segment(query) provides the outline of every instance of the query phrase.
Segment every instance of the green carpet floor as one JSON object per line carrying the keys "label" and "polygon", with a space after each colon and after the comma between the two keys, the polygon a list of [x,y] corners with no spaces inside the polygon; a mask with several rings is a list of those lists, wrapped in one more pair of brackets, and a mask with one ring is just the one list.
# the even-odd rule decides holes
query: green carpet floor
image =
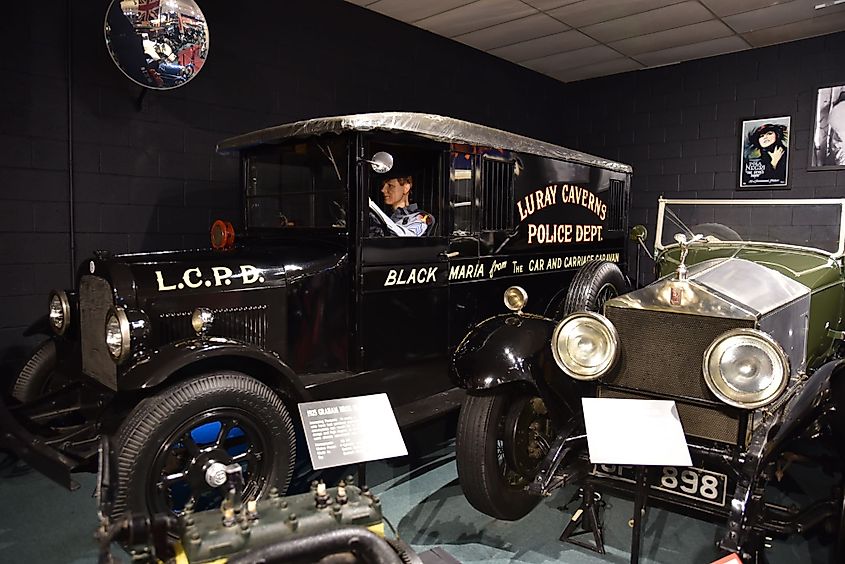
{"label": "green carpet floor", "polygon": [[[370,463],[367,467],[367,481],[382,500],[385,516],[418,553],[433,547],[440,547],[463,563],[532,563],[561,562],[579,564],[606,562],[622,564],[629,561],[631,530],[628,524],[634,505],[629,501],[607,495],[604,514],[607,555],[603,556],[557,540],[576,505],[562,509],[575,490],[567,488],[542,501],[531,514],[518,522],[504,522],[489,518],[472,508],[464,498],[457,480],[452,437],[454,418],[426,425],[405,433],[410,456],[388,461]],[[93,538],[96,522],[96,505],[92,495],[96,483],[93,475],[77,475],[82,487],[78,492],[69,492],[34,472],[10,476],[7,468],[0,478],[0,498],[4,509],[0,515],[0,561],[40,563],[91,563],[97,561],[97,546]],[[653,508],[648,510],[640,562],[668,564],[707,564],[720,556],[714,544],[721,530],[717,525]],[[794,536],[787,539],[775,539],[767,556],[771,564],[829,563],[829,549],[815,537]],[[125,563],[126,555],[115,552]]]}

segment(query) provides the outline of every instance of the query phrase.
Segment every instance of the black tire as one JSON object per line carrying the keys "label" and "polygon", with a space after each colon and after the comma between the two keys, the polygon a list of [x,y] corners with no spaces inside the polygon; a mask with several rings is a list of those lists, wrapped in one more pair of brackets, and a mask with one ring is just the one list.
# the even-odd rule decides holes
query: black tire
{"label": "black tire", "polygon": [[[504,442],[504,423],[512,400],[507,394],[479,395],[469,394],[461,409],[456,435],[456,460],[459,479],[464,495],[474,508],[494,518],[511,521],[520,519],[530,512],[539,502],[541,498],[530,494],[523,487],[511,485],[505,476],[510,470],[507,459],[500,450]],[[534,476],[525,476],[529,480]]]}
{"label": "black tire", "polygon": [[[287,409],[277,394],[266,385],[242,373],[223,371],[202,375],[176,384],[140,402],[130,413],[117,432],[114,444],[117,479],[112,515],[116,517],[126,512],[141,513],[179,512],[190,498],[196,510],[215,508],[222,499],[219,492],[205,483],[203,473],[212,460],[226,464],[236,462],[244,464],[245,499],[256,499],[274,486],[284,495],[291,480],[296,450],[294,427]],[[213,440],[203,440],[197,433],[216,433]],[[168,482],[159,479],[167,473]],[[233,453],[245,446],[243,452]]]}
{"label": "black tire", "polygon": [[57,354],[56,345],[53,339],[48,339],[39,344],[30,358],[19,373],[11,388],[12,397],[23,403],[33,401],[48,392],[59,378],[56,371],[57,365]]}
{"label": "black tire", "polygon": [[584,311],[601,312],[606,301],[611,298],[625,293],[628,289],[628,284],[620,269],[615,263],[604,261],[592,261],[583,266],[576,274],[569,287],[560,318],[578,311]]}

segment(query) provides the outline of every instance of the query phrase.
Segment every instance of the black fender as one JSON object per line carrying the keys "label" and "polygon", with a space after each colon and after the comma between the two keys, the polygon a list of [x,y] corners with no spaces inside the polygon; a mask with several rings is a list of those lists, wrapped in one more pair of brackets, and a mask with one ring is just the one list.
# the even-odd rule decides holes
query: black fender
{"label": "black fender", "polygon": [[767,464],[773,461],[783,450],[787,442],[809,428],[810,424],[829,414],[834,416],[834,430],[845,430],[842,410],[845,406],[845,360],[840,359],[826,363],[805,380],[793,388],[787,396],[776,401],[775,407],[770,407],[766,416],[753,433],[737,483],[728,523],[728,530],[718,545],[723,549],[740,554],[744,558],[750,555],[755,542],[755,526],[762,515],[763,507],[762,500],[755,494]]}
{"label": "black fender", "polygon": [[246,343],[222,337],[205,337],[188,339],[171,343],[157,350],[156,354],[143,361],[138,362],[117,378],[120,391],[149,389],[157,386],[164,382],[172,375],[182,370],[201,363],[211,369],[225,360],[238,361],[243,365],[247,362],[260,365],[264,371],[274,375],[274,382],[269,382],[289,389],[296,401],[308,401],[310,395],[295,372],[276,355]]}
{"label": "black fender", "polygon": [[535,390],[544,401],[557,425],[563,425],[581,412],[581,398],[596,395],[593,383],[576,381],[561,371],[553,358],[551,350],[551,336],[557,324],[555,320],[535,315],[523,314],[504,314],[483,321],[470,331],[454,352],[452,366],[452,376],[456,385],[469,391],[489,391],[506,385],[519,384]]}
{"label": "black fender", "polygon": [[[834,430],[845,430],[845,413],[841,413],[845,406],[845,360],[840,359],[827,362],[817,370],[786,400],[781,416],[772,427],[767,435],[764,447],[761,452],[761,465],[768,463],[783,450],[784,443],[809,427],[811,423],[829,412],[833,416]],[[837,406],[835,412],[830,408]]]}
{"label": "black fender", "polygon": [[833,404],[836,408],[831,415],[831,425],[840,440],[845,441],[845,360],[841,360],[828,363],[822,367],[819,371],[824,370],[827,366],[832,365],[829,371],[830,375],[828,379],[832,406]]}
{"label": "black fender", "polygon": [[504,314],[485,320],[472,329],[458,346],[453,356],[452,368],[453,378],[458,386],[469,391],[489,390],[512,382],[525,382],[536,388],[537,384],[531,367],[537,356],[548,346],[555,323],[552,319],[537,316],[521,314]]}

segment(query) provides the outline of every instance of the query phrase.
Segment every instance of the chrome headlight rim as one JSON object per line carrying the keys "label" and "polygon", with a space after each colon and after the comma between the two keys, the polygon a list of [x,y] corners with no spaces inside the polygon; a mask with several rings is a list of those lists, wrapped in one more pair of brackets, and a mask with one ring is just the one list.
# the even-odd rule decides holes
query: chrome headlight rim
{"label": "chrome headlight rim", "polygon": [[[70,303],[66,292],[62,290],[52,290],[49,295],[48,301],[49,307],[48,318],[50,326],[54,333],[59,336],[64,334],[70,324]],[[58,298],[61,311],[61,324],[57,326],[54,322],[54,318],[52,314],[53,308],[53,300]]]}
{"label": "chrome headlight rim", "polygon": [[[790,372],[789,358],[779,343],[768,334],[758,329],[740,328],[727,331],[718,336],[707,348],[702,358],[702,368],[705,381],[710,391],[726,404],[743,409],[750,410],[759,408],[771,404],[781,395],[788,385]],[[744,339],[756,340],[764,345],[759,348],[765,353],[769,352],[780,365],[779,372],[777,366],[772,366],[780,375],[780,380],[776,386],[770,386],[761,391],[753,393],[744,393],[738,390],[723,378],[719,369],[719,363],[722,357],[731,347],[731,340]],[[714,376],[719,373],[719,377]]]}
{"label": "chrome headlight rim", "polygon": [[[106,347],[109,354],[115,363],[119,364],[125,361],[129,356],[131,349],[131,341],[130,324],[124,308],[119,306],[115,306],[110,309],[105,318],[104,331],[104,339],[106,342]],[[112,318],[117,319],[121,340],[119,353],[115,355],[108,343],[109,323]]]}
{"label": "chrome headlight rim", "polygon": [[191,319],[192,328],[198,336],[202,336],[207,335],[214,322],[214,314],[212,309],[199,307],[192,312]]}
{"label": "chrome headlight rim", "polygon": [[[507,288],[503,294],[503,300],[505,307],[511,311],[519,313],[526,306],[528,298],[527,292],[523,287],[516,285]],[[518,302],[509,301],[509,295],[518,298]]]}
{"label": "chrome headlight rim", "polygon": [[[598,313],[589,311],[580,311],[569,315],[559,322],[552,333],[551,342],[552,354],[557,365],[566,374],[574,379],[581,381],[594,381],[606,375],[616,364],[620,355],[620,342],[617,330],[610,320]],[[591,373],[586,374],[577,372],[568,366],[560,354],[558,343],[561,332],[570,324],[580,319],[588,319],[597,323],[606,335],[608,344],[612,347],[612,351],[607,360]]]}

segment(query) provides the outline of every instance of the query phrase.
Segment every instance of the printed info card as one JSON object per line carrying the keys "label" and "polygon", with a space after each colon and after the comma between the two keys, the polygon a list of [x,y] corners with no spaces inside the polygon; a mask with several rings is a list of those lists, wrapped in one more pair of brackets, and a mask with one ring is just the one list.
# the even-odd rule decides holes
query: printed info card
{"label": "printed info card", "polygon": [[691,466],[692,462],[677,409],[674,401],[606,398],[582,398],[590,461],[595,464]]}
{"label": "printed info card", "polygon": [[380,394],[302,403],[298,406],[312,463],[314,470],[406,455],[407,451],[387,394]]}

